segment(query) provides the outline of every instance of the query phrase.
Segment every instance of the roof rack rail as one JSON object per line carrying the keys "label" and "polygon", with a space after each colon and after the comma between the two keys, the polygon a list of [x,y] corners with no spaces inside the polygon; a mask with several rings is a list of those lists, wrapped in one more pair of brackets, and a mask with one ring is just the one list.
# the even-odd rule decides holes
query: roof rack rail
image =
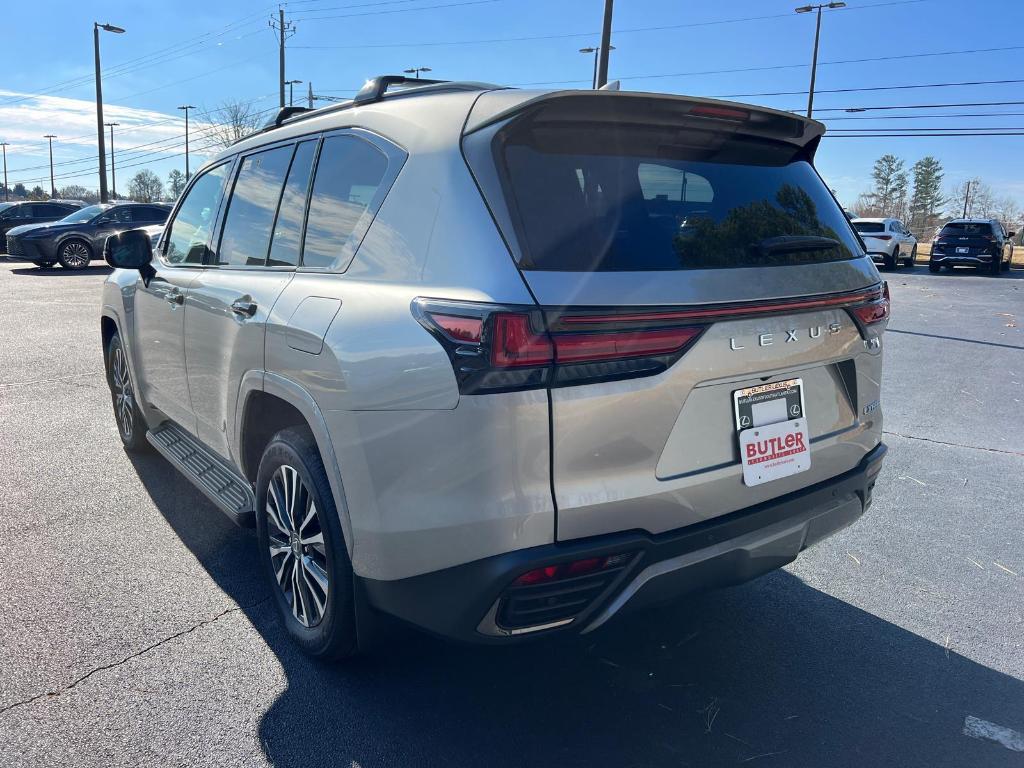
{"label": "roof rack rail", "polygon": [[266,123],[260,132],[278,127],[286,120],[295,115],[301,113],[311,111],[310,108],[298,106],[286,106],[279,109],[275,117]]}
{"label": "roof rack rail", "polygon": [[451,81],[429,79],[411,78],[400,75],[382,75],[368,80],[351,101],[355,104],[362,104],[375,102],[381,100],[389,88],[394,85],[423,86],[443,84]]}

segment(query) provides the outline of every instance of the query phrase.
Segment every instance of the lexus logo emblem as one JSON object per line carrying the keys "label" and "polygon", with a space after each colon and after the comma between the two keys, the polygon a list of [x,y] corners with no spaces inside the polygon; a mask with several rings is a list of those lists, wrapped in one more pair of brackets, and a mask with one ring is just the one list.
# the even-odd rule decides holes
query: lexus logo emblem
{"label": "lexus logo emblem", "polygon": [[783,345],[817,339],[825,335],[834,335],[840,333],[842,327],[840,323],[830,323],[826,325],[818,325],[805,328],[797,328],[785,329],[781,332],[771,332],[761,333],[750,339],[741,339],[734,337],[730,337],[729,342],[730,349],[734,351],[745,349],[748,343],[757,347],[765,347],[777,344]]}

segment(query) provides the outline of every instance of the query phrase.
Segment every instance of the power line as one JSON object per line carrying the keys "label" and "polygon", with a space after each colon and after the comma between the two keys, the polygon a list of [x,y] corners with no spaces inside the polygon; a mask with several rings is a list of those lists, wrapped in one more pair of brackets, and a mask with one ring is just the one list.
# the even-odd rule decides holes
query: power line
{"label": "power line", "polygon": [[[869,92],[933,88],[958,87],[1003,84],[1017,84],[1024,83],[1024,79],[1008,79],[1004,80],[972,81],[923,84],[831,89],[817,89],[815,93],[840,93]],[[786,92],[769,92],[730,94],[715,96],[711,98],[738,98],[771,96],[804,95],[807,91],[788,91]]]}
{"label": "power line", "polygon": [[991,136],[1024,136],[1024,131],[1008,131],[1006,132],[999,132],[985,133],[981,132],[973,133],[899,133],[859,134],[825,134],[825,138],[909,138],[932,137],[968,137]]}
{"label": "power line", "polygon": [[869,120],[873,121],[884,120],[899,120],[943,118],[982,117],[999,117],[1024,116],[1024,112],[985,112],[983,113],[946,113],[930,114],[873,116],[869,115],[851,115],[832,117],[828,118],[828,122],[852,120]]}
{"label": "power line", "polygon": [[879,131],[888,132],[940,131],[944,132],[965,131],[1024,131],[1024,127],[1011,127],[1007,126],[987,127],[946,127],[942,126],[932,127],[926,127],[918,126],[906,128],[883,126],[875,128],[865,128],[861,127],[853,128],[843,128],[829,129],[829,133],[837,135],[849,132],[866,133],[870,133]]}
{"label": "power line", "polygon": [[394,9],[327,16],[296,16],[295,21],[327,20],[378,15],[384,15],[417,11],[489,4],[501,2],[505,0],[461,0],[454,2],[424,6],[419,6],[412,8]]}
{"label": "power line", "polygon": [[994,106],[1024,105],[1024,101],[995,101],[991,102],[971,102],[928,104],[896,105],[868,106],[827,108],[818,109],[817,112],[855,112],[878,111],[900,109],[931,109],[961,107]]}

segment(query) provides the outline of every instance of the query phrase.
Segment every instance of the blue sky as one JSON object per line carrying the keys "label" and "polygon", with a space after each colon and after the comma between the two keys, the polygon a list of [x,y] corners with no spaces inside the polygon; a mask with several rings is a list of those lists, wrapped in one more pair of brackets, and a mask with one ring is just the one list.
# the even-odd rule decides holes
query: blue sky
{"label": "blue sky", "polygon": [[[147,166],[165,178],[170,168],[182,168],[180,103],[212,109],[227,98],[252,100],[256,109],[271,109],[277,101],[277,47],[267,21],[278,6],[238,0],[168,0],[158,3],[54,1],[47,4],[9,3],[4,9],[5,63],[0,81],[0,140],[8,140],[9,181],[48,185],[46,133],[58,134],[54,147],[58,187],[73,182],[96,188],[92,21],[110,22],[128,29],[126,35],[101,34],[107,121],[117,121],[118,181]],[[436,78],[575,87],[589,86],[593,60],[577,48],[598,43],[603,0],[297,0],[283,4],[297,31],[288,41],[288,77],[311,82],[319,95],[347,96],[371,75],[430,65]],[[854,128],[907,128],[1024,129],[1024,105],[910,109],[852,113],[834,110],[865,107],[1024,100],[1024,83],[826,93],[830,90],[1024,78],[1024,2],[1008,0],[956,0],[849,0],[849,8],[824,14],[815,109],[830,131]],[[622,78],[623,88],[710,96],[799,92],[791,95],[742,95],[735,100],[803,111],[814,30],[814,14],[794,15],[795,0],[733,0],[728,4],[687,0],[617,0],[610,77]],[[906,159],[908,165],[928,153],[943,161],[948,185],[978,175],[999,195],[1012,195],[1024,208],[1023,135],[943,138],[826,138],[818,155],[818,168],[846,204],[868,188],[872,160],[889,151]],[[950,52],[997,48],[979,53]]]}

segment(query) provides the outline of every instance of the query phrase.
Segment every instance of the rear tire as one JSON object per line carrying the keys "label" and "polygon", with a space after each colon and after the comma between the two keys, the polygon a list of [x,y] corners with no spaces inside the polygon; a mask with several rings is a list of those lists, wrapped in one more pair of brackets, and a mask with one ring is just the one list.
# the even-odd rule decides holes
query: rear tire
{"label": "rear tire", "polygon": [[893,254],[884,256],[883,261],[883,268],[887,271],[894,271],[897,269],[899,252],[897,247]]}
{"label": "rear tire", "polygon": [[339,518],[324,465],[312,434],[306,428],[288,428],[277,433],[265,449],[259,467],[257,481],[257,536],[260,560],[282,623],[294,642],[308,655],[322,659],[339,659],[354,655],[358,650],[354,598],[354,576]]}
{"label": "rear tire", "polygon": [[992,276],[999,276],[1002,270],[1002,261],[1001,256],[994,260],[989,267],[989,274]]}
{"label": "rear tire", "polygon": [[58,256],[58,260],[63,268],[77,272],[88,267],[92,258],[92,253],[88,244],[79,239],[71,239],[61,245]]}
{"label": "rear tire", "polygon": [[138,405],[126,354],[118,334],[116,332],[109,341],[106,352],[107,381],[111,392],[112,401],[119,434],[126,452],[142,452],[151,449],[145,435],[148,427]]}
{"label": "rear tire", "polygon": [[940,264],[933,263],[929,263],[928,266],[929,272],[935,274],[940,272],[942,268]]}

